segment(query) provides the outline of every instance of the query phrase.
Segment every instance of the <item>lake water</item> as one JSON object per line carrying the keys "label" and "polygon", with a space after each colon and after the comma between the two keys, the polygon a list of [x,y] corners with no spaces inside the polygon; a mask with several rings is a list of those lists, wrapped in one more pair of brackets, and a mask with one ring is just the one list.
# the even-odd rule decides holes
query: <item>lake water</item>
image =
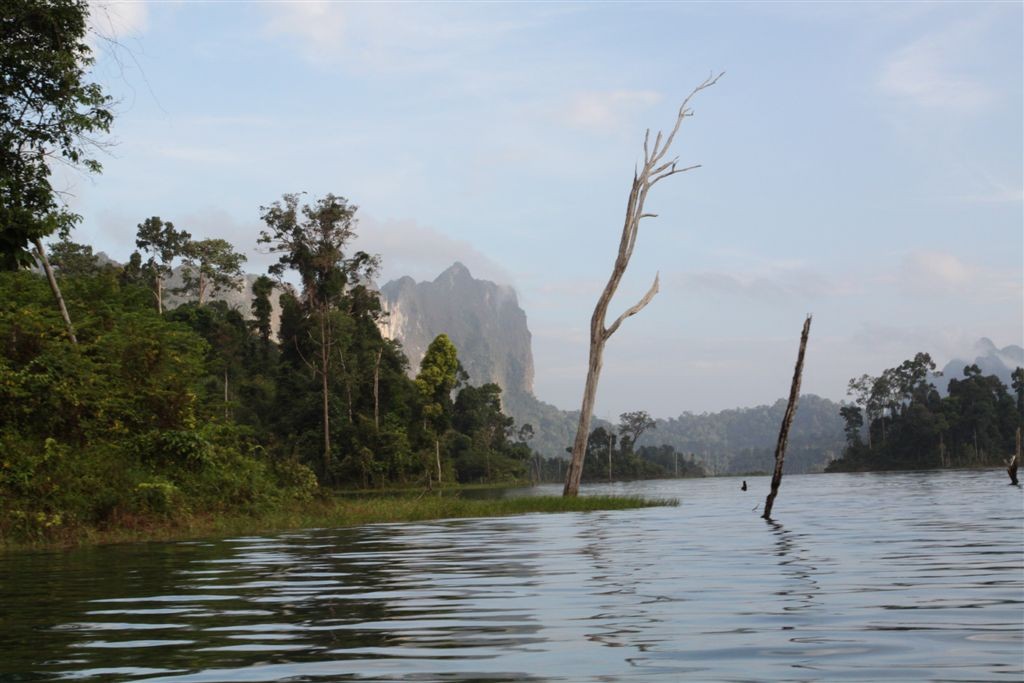
{"label": "lake water", "polygon": [[1001,471],[786,476],[770,524],[758,517],[768,488],[768,478],[749,478],[745,494],[738,479],[660,481],[591,487],[585,490],[679,497],[680,507],[617,512],[549,515],[314,530],[195,543],[156,543],[0,556],[0,680],[317,681],[341,680],[432,681],[748,681],[1024,680],[1024,498]]}

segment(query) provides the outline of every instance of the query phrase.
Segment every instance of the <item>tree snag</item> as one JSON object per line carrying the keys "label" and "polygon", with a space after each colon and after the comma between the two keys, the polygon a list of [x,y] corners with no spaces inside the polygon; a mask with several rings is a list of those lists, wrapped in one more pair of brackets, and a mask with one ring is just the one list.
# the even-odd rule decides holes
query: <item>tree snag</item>
{"label": "tree snag", "polygon": [[609,326],[605,326],[607,310],[625,272],[634,249],[640,223],[643,218],[655,218],[656,214],[644,213],[644,204],[649,190],[660,181],[672,175],[699,168],[700,164],[677,168],[678,158],[665,159],[684,118],[693,115],[688,104],[697,93],[715,84],[722,74],[706,78],[686,96],[678,111],[677,118],[670,133],[666,137],[659,131],[650,147],[650,129],[645,133],[643,166],[639,169],[635,169],[617,256],[609,279],[595,306],[590,327],[591,334],[588,369],[583,395],[578,426],[563,492],[563,496],[577,496],[589,437],[590,426],[605,344],[625,319],[639,313],[653,298],[660,288],[657,274],[651,287],[641,300],[625,311]]}
{"label": "tree snag", "polygon": [[1011,485],[1018,485],[1018,480],[1017,476],[1018,468],[1021,459],[1022,447],[1022,438],[1021,429],[1019,426],[1016,431],[1015,452],[1011,459],[1007,468],[1007,472],[1011,481]]}
{"label": "tree snag", "polygon": [[782,423],[775,453],[775,467],[771,483],[771,489],[766,500],[764,511],[762,518],[770,521],[772,508],[781,482],[785,452],[788,440],[788,433],[797,408],[801,382],[804,358],[812,317],[808,315],[803,326],[798,355],[787,406]]}
{"label": "tree snag", "polygon": [[39,261],[43,268],[47,278],[50,287],[56,301],[65,326],[66,331],[73,346],[77,346],[77,340],[74,328],[58,283],[56,279],[42,242],[40,238],[35,238],[33,241]]}

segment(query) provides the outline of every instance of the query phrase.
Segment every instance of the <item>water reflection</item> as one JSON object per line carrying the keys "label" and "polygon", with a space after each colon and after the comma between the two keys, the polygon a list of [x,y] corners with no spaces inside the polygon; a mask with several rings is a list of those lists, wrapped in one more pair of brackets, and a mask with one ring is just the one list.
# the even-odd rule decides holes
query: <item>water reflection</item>
{"label": "water reflection", "polygon": [[766,520],[766,525],[770,527],[775,538],[775,554],[778,558],[778,565],[782,570],[783,576],[792,580],[792,584],[776,592],[777,595],[783,598],[783,610],[789,612],[800,612],[812,609],[824,604],[815,598],[821,589],[815,577],[818,571],[817,567],[811,564],[806,551],[800,543],[800,536],[789,530],[779,521]]}
{"label": "water reflection", "polygon": [[[1024,586],[1020,489],[993,486],[978,472],[914,475],[791,477],[777,521],[766,525],[728,479],[607,486],[621,492],[680,497],[680,508],[375,526],[346,530],[318,530],[199,543],[141,544],[62,553],[27,553],[0,557],[0,681],[56,679],[199,681],[348,680],[493,681],[534,680],[891,680],[1020,680]],[[748,480],[754,491],[767,482]],[[822,512],[842,508],[842,517]]]}

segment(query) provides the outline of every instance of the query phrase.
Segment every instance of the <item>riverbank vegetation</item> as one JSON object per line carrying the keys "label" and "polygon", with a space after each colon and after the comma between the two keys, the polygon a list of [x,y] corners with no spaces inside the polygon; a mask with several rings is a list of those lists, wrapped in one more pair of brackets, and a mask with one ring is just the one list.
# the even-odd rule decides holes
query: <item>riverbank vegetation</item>
{"label": "riverbank vegetation", "polygon": [[0,550],[34,549],[145,541],[172,541],[313,528],[340,528],[367,524],[507,516],[520,514],[613,511],[677,505],[678,500],[627,496],[582,496],[568,501],[556,496],[523,496],[503,498],[464,498],[458,489],[427,493],[405,494],[361,495],[357,498],[335,497],[318,497],[299,505],[282,506],[257,512],[232,511],[198,513],[175,517],[134,517],[109,526],[60,527],[47,536],[19,537],[7,536],[0,538]]}
{"label": "riverbank vegetation", "polygon": [[1012,373],[1012,391],[995,375],[984,376],[977,364],[964,367],[962,377],[948,379],[948,394],[942,395],[933,382],[936,367],[928,353],[917,353],[915,357],[874,377],[867,375],[850,380],[850,393],[856,402],[841,409],[848,444],[842,456],[830,464],[827,471],[901,470],[958,467],[986,467],[1004,465],[1014,449],[1016,432],[1024,423],[1024,369],[1018,368]]}

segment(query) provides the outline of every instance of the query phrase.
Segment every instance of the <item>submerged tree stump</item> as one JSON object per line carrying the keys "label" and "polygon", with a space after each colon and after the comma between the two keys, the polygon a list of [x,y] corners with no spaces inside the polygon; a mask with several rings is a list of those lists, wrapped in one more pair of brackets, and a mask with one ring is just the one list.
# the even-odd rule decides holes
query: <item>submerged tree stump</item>
{"label": "submerged tree stump", "polygon": [[812,316],[808,315],[803,326],[799,350],[787,406],[782,423],[775,453],[775,467],[771,483],[771,490],[767,497],[762,518],[770,520],[774,501],[777,495],[781,481],[785,452],[788,440],[789,430],[796,411],[800,389],[805,351],[808,339]]}
{"label": "submerged tree stump", "polygon": [[1011,481],[1011,485],[1018,485],[1018,480],[1017,476],[1018,468],[1021,459],[1022,443],[1021,428],[1017,427],[1016,433],[1015,452],[1011,459],[1007,468],[1007,472]]}

